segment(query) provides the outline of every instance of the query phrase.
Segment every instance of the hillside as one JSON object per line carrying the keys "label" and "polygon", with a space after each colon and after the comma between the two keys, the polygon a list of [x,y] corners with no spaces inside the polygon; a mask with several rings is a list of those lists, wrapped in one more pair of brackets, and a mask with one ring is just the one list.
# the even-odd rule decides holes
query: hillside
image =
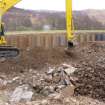
{"label": "hillside", "polygon": [[[66,25],[65,17],[65,13],[64,12],[50,11],[37,11],[27,10],[16,8],[12,8],[10,11],[5,14],[3,19],[5,24],[6,30],[8,31],[15,30],[13,31],[18,30],[44,30],[53,29],[51,30],[58,29],[65,29]],[[74,11],[73,13],[75,29],[104,29],[105,27],[105,10],[85,10],[83,11]]]}

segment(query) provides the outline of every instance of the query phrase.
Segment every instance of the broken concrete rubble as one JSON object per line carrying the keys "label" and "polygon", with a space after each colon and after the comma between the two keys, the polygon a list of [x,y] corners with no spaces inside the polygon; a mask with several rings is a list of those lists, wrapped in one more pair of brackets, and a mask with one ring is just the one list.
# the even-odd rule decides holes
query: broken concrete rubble
{"label": "broken concrete rubble", "polygon": [[9,100],[8,93],[5,91],[0,90],[0,105],[1,105],[2,102],[2,105],[4,105],[4,104],[9,102]]}
{"label": "broken concrete rubble", "polygon": [[[66,87],[69,87],[73,85],[71,82],[70,78],[71,76],[66,73],[65,70],[66,69],[68,68],[66,66],[66,68],[62,65],[58,66],[60,67],[52,67],[54,68],[49,67],[49,71],[47,72],[42,73],[36,72],[33,71],[35,70],[29,70],[29,74],[24,73],[23,75],[23,73],[17,76],[13,76],[13,78],[6,80],[0,79],[0,84],[2,84],[6,86],[6,85],[10,84],[10,85],[15,83],[18,84],[17,87],[14,88],[14,90],[8,91],[8,96],[7,98],[10,103],[14,103],[25,102],[27,101],[30,102],[36,94],[42,96],[47,97],[51,97],[51,94],[55,100],[56,99],[62,96],[60,95],[63,94],[64,89],[66,89]],[[72,96],[73,94],[73,88],[69,88],[71,93]],[[44,100],[42,103],[46,103],[47,101]],[[30,78],[25,78],[28,76]],[[69,67],[70,67],[72,66],[67,66]],[[68,92],[68,89],[67,90]],[[69,94],[70,96],[70,93]]]}
{"label": "broken concrete rubble", "polygon": [[48,75],[52,74],[54,72],[54,68],[49,67],[49,70],[47,72]]}
{"label": "broken concrete rubble", "polygon": [[72,66],[67,64],[64,64],[62,65],[66,74],[69,75],[69,76],[75,72],[77,68],[76,68]]}
{"label": "broken concrete rubble", "polygon": [[73,96],[74,95],[74,91],[75,87],[72,85],[70,85],[68,86],[61,90],[63,91],[61,91],[62,95],[66,98],[67,97]]}
{"label": "broken concrete rubble", "polygon": [[17,89],[15,89],[10,97],[10,102],[20,102],[22,100],[26,101],[30,101],[32,97],[33,93],[30,89],[29,91],[29,86],[27,85],[24,85],[20,86],[15,88]]}
{"label": "broken concrete rubble", "polygon": [[[34,89],[34,93],[35,91],[36,93],[44,96],[48,96],[57,92],[58,93],[60,93],[62,90],[63,89],[67,87],[67,86],[71,86],[74,85],[71,81],[73,81],[73,77],[72,80],[70,78],[71,76],[66,73],[65,70],[66,69],[69,67],[71,68],[71,66],[63,67],[63,65],[58,66],[60,67],[49,67],[49,70],[47,72],[39,74],[39,72],[37,76],[37,73],[35,74],[36,76],[37,77],[34,76],[32,77],[35,77],[33,80],[32,78],[32,83],[30,80],[29,82],[30,86]],[[74,71],[74,70],[73,68],[72,75]],[[35,79],[36,77],[38,78],[38,79],[39,80]],[[72,87],[71,89],[73,90]],[[68,70],[70,70],[69,68]]]}
{"label": "broken concrete rubble", "polygon": [[5,79],[1,78],[0,79],[0,90],[5,89],[7,85],[7,81]]}
{"label": "broken concrete rubble", "polygon": [[[73,83],[70,81],[74,81],[72,80],[74,79],[70,80],[70,75],[74,73],[73,72],[77,69],[71,66],[72,65],[67,65],[65,64],[64,66],[62,65],[58,67],[54,67],[54,68],[49,67],[49,71],[46,71],[48,72],[44,74],[44,77],[42,82],[40,82],[41,84],[37,86],[40,88],[38,92],[44,95],[48,95],[47,96],[56,92],[59,92],[64,88],[68,86],[71,87],[69,86],[73,86]],[[33,88],[36,89],[37,91],[38,87],[37,90],[36,87]],[[66,68],[66,73],[65,71]],[[67,71],[68,68],[68,73]],[[73,90],[73,88],[71,89]],[[73,91],[72,92],[73,95]]]}

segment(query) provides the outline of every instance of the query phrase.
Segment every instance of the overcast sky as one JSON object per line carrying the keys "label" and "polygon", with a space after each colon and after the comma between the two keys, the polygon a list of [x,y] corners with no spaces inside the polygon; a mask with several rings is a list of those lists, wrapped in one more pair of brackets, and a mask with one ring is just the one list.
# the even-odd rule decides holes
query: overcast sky
{"label": "overcast sky", "polygon": [[[17,3],[16,7],[27,9],[38,10],[52,10],[65,11],[65,0],[22,0],[18,5]],[[90,9],[105,9],[105,0],[72,0],[73,2],[73,10],[77,10]]]}

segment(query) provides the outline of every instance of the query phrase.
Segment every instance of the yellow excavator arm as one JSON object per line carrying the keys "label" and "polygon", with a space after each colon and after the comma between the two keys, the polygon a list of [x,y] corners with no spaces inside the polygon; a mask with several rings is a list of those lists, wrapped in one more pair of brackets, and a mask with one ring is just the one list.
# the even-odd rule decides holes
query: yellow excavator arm
{"label": "yellow excavator arm", "polygon": [[72,0],[66,0],[66,21],[67,33],[67,37],[68,47],[73,47],[73,42],[72,41],[74,37],[73,32],[73,20],[72,7]]}
{"label": "yellow excavator arm", "polygon": [[7,10],[9,9],[22,0],[0,0],[0,14],[2,14],[2,16],[5,12],[9,11]]}

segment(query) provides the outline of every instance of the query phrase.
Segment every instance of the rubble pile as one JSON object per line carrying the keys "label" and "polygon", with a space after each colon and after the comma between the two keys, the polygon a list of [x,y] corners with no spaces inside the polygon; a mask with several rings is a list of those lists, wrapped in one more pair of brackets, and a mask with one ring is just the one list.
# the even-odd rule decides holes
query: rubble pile
{"label": "rubble pile", "polygon": [[[4,90],[8,88],[8,90],[6,90],[6,92],[5,96],[7,96],[7,102],[13,103],[14,102],[25,102],[38,99],[40,97],[55,97],[55,99],[56,99],[62,96],[61,95],[65,97],[72,96],[74,95],[75,84],[74,81],[75,80],[77,79],[73,77],[73,74],[76,69],[76,68],[70,65],[66,64],[62,64],[62,65],[55,67],[49,67],[47,71],[43,72],[39,72],[32,69],[29,69],[28,74],[27,72],[19,74],[18,75],[18,76],[9,77],[5,77],[1,79],[0,80],[0,89],[2,89]],[[13,89],[11,88],[13,85]],[[10,85],[10,90],[9,88]],[[4,87],[6,88],[3,88]]]}
{"label": "rubble pile", "polygon": [[[47,98],[39,100],[28,102],[24,103],[20,103],[16,104],[17,103],[7,104],[8,105],[105,105],[103,102],[99,102],[99,101],[94,99],[83,97],[78,98],[72,97],[64,98],[66,97],[59,97],[58,99],[52,98]],[[4,104],[2,105],[7,105],[5,104]]]}
{"label": "rubble pile", "polygon": [[71,92],[73,96],[74,93],[75,85],[73,76],[72,75],[76,69],[77,68],[75,68],[70,65],[64,64],[58,67],[54,67],[54,68],[49,67],[49,70],[42,75],[42,79],[41,77],[38,82],[35,84],[35,82],[33,86],[33,83],[30,83],[31,85],[37,93],[45,96],[48,96],[57,92],[58,93],[62,92],[60,91],[66,88],[67,87],[69,87],[69,91],[72,90]]}
{"label": "rubble pile", "polygon": [[80,52],[82,53],[82,59],[80,59],[80,60],[76,67],[78,68],[76,72],[75,70],[75,76],[79,79],[76,82],[77,86],[76,84],[75,94],[77,95],[88,96],[101,101],[105,101],[105,44],[103,43],[92,43],[90,44],[89,44],[83,48],[82,48]]}
{"label": "rubble pile", "polygon": [[[26,53],[26,50],[25,52],[20,58],[16,58],[15,61],[9,60],[0,62],[1,66],[0,75],[0,105],[105,105],[105,52],[105,43],[88,43],[86,44],[82,44],[71,50],[74,52],[69,55],[65,55],[64,50],[59,53],[58,49],[55,51],[51,50],[49,54],[49,52],[44,50],[44,54],[42,49],[38,50],[34,50],[34,52],[30,53],[30,51]],[[64,63],[65,61],[65,64],[61,64]],[[102,102],[99,101],[104,101]]]}
{"label": "rubble pile", "polygon": [[99,63],[94,64],[96,65],[88,64],[86,62],[86,66],[85,64],[85,62],[78,70],[78,72],[75,72],[75,74],[78,78],[78,81],[76,81],[77,83],[78,84],[75,92],[76,94],[77,96],[77,94],[82,95],[88,96],[96,99],[96,98],[101,100],[104,101],[105,101],[105,67],[104,67],[105,65],[102,64],[102,65]]}

